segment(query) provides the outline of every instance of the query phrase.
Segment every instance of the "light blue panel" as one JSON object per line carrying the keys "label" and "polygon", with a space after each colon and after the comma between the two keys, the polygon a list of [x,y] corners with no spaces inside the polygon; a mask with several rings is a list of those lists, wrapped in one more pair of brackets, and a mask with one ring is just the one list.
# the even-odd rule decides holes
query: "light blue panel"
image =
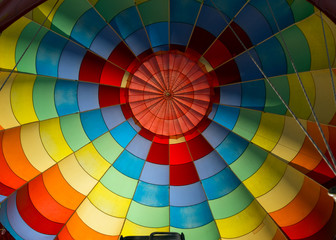
{"label": "light blue panel", "polygon": [[82,45],[88,48],[91,44],[93,40],[101,29],[105,27],[106,25],[105,21],[98,14],[93,8],[91,8],[80,17],[76,23],[71,33],[70,37],[78,42]]}
{"label": "light blue panel", "polygon": [[246,0],[236,0],[232,1],[214,0],[205,0],[204,3],[205,4],[211,6],[215,6],[213,7],[217,8],[226,15],[230,17],[232,19],[244,5],[246,2]]}
{"label": "light blue panel", "polygon": [[120,172],[127,176],[135,179],[139,179],[144,163],[144,160],[138,158],[127,151],[125,149],[118,158],[113,164],[114,167]]}
{"label": "light blue panel", "polygon": [[217,148],[218,153],[220,154],[227,164],[230,164],[237,160],[237,159],[246,149],[249,143],[248,141],[240,137],[233,133],[230,133],[227,137]]}
{"label": "light blue panel", "polygon": [[186,206],[190,206],[194,205],[199,204],[207,200],[202,186],[201,182],[197,182],[189,185],[177,186],[170,186],[170,205],[173,206],[179,206],[181,207]]}
{"label": "light blue panel", "polygon": [[151,48],[150,44],[147,37],[145,29],[142,28],[135,32],[130,35],[125,40],[125,41],[129,47],[136,56],[140,55],[141,53]]}
{"label": "light blue panel", "polygon": [[207,202],[203,202],[203,203],[197,205],[184,207],[177,207],[171,206],[170,209],[170,224],[172,227],[188,229],[189,228],[194,228],[198,227],[203,226],[213,221],[213,219],[209,206]]}
{"label": "light blue panel", "polygon": [[136,132],[138,132],[142,129],[134,122],[133,118],[130,118],[127,120],[128,122]]}
{"label": "light blue panel", "polygon": [[112,30],[110,26],[106,26],[96,37],[93,41],[89,49],[96,53],[100,56],[106,59],[107,59],[114,49],[121,41],[120,37]]}
{"label": "light blue panel", "polygon": [[5,199],[6,199],[7,196],[0,195],[0,202],[1,202]]}
{"label": "light blue panel", "polygon": [[253,58],[261,69],[263,69],[263,67],[255,50],[254,49],[252,50],[248,50],[251,55],[251,56],[246,52],[236,58],[235,61],[238,67],[240,74],[241,77],[241,81],[246,81],[264,78],[262,74],[255,64],[252,59]]}
{"label": "light blue panel", "polygon": [[212,109],[208,116],[208,118],[212,120],[214,117],[216,113],[218,106],[217,104],[213,104],[212,107]]}
{"label": "light blue panel", "polygon": [[124,148],[126,147],[136,134],[136,130],[135,132],[134,130],[127,121],[123,123],[110,131],[113,137],[119,144],[121,146]]}
{"label": "light blue panel", "polygon": [[157,23],[146,26],[147,31],[151,44],[152,48],[163,45],[167,45],[169,43],[168,34],[168,22],[159,22],[161,23]]}
{"label": "light blue panel", "polygon": [[79,111],[77,99],[77,89],[78,83],[79,82],[75,81],[57,80],[55,87],[55,101],[56,109],[57,111],[59,116],[62,116],[78,112]]}
{"label": "light blue panel", "polygon": [[137,202],[148,206],[159,207],[164,207],[169,205],[169,186],[167,185],[158,185],[150,184],[145,182],[139,181],[133,200]]}
{"label": "light blue panel", "polygon": [[213,35],[217,37],[225,28],[230,21],[230,19],[226,16],[218,12],[218,10],[212,7],[206,6],[208,5],[203,5],[199,16],[197,22],[197,26],[198,26],[208,31]]}
{"label": "light blue panel", "polygon": [[158,185],[168,185],[169,183],[169,165],[165,165],[155,164],[150,162],[146,162],[142,171],[142,173],[140,179],[142,181],[153,184]]}
{"label": "light blue panel", "polygon": [[175,44],[185,46],[187,45],[191,35],[193,29],[193,25],[181,23],[177,23],[171,22],[170,25],[170,44]]}
{"label": "light blue panel", "polygon": [[229,130],[225,128],[214,122],[211,122],[209,126],[202,132],[202,134],[212,147],[215,148],[225,139],[229,132]]}
{"label": "light blue panel", "polygon": [[99,86],[100,85],[91,83],[83,82],[78,82],[78,100],[79,110],[82,112],[100,108],[99,103],[98,92]]}
{"label": "light blue panel", "polygon": [[114,128],[123,122],[127,121],[126,120],[121,109],[120,105],[114,105],[116,106],[112,106],[105,108],[101,109],[104,120],[107,126],[110,130]]}
{"label": "light blue panel", "polygon": [[248,82],[242,84],[242,105],[240,106],[251,109],[260,110],[260,111],[264,110],[265,104],[266,92],[265,87],[265,83],[262,79],[262,81],[258,81]]}
{"label": "light blue panel", "polygon": [[222,171],[212,177],[208,178],[209,179],[202,180],[203,186],[206,193],[208,199],[211,200],[216,199],[225,195],[226,195],[238,187],[241,183],[240,181],[228,167]]}
{"label": "light blue panel", "polygon": [[87,51],[83,48],[70,41],[66,44],[66,45],[64,49],[60,58],[58,72],[58,77],[68,79],[78,80],[79,76],[80,67],[82,62],[82,60],[86,52]]}
{"label": "light blue panel", "polygon": [[10,224],[8,219],[7,210],[7,201],[6,201],[2,203],[0,209],[0,221],[1,223],[12,236],[17,240],[23,240],[14,230]]}
{"label": "light blue panel", "polygon": [[[269,24],[265,18],[256,8],[249,4],[247,4],[242,10],[239,15],[235,18],[234,22],[235,22],[246,32],[250,39],[253,44],[254,45],[255,45],[266,39],[272,35],[272,30]],[[253,21],[250,20],[253,19]]]}
{"label": "light blue panel", "polygon": [[49,235],[43,234],[34,230],[28,225],[25,222],[21,217],[18,211],[16,204],[16,193],[15,193],[8,199],[7,206],[7,214],[9,222],[12,227],[18,235],[24,239],[45,240],[52,240],[57,236],[55,235]]}
{"label": "light blue panel", "polygon": [[211,153],[196,161],[194,161],[195,166],[197,170],[199,176],[201,180],[208,178],[218,173],[224,169],[227,165],[223,159],[222,159],[216,151],[212,151]]}
{"label": "light blue panel", "polygon": [[220,105],[214,118],[214,121],[227,128],[231,130],[232,130],[236,123],[239,116],[240,108],[230,107]]}
{"label": "light blue panel", "polygon": [[231,85],[223,86],[220,88],[220,104],[228,105],[233,106],[240,106],[241,102],[241,88],[240,84],[235,84]]}
{"label": "light blue panel", "polygon": [[108,129],[106,125],[102,116],[100,108],[96,110],[80,113],[80,117],[82,124],[83,127],[87,135],[91,141],[97,138],[102,135],[108,131]]}
{"label": "light blue panel", "polygon": [[127,147],[126,149],[134,155],[140,158],[145,160],[148,154],[149,150],[151,146],[151,142],[140,135],[139,134],[135,136],[135,137],[130,143]]}
{"label": "light blue panel", "polygon": [[125,39],[131,34],[141,28],[143,28],[141,20],[137,11],[136,7],[133,6],[125,10],[120,13],[110,21],[110,25],[114,28],[123,39]]}
{"label": "light blue panel", "polygon": [[36,60],[36,64],[37,74],[39,75],[43,75],[57,77],[58,71],[58,66],[61,54],[68,40],[67,40],[52,32],[48,32],[44,37],[41,42],[37,52]]}
{"label": "light blue panel", "polygon": [[187,23],[193,25],[194,25],[195,22],[200,8],[201,7],[200,2],[198,2],[194,0],[183,0],[185,1],[177,0],[170,0],[170,22]]}

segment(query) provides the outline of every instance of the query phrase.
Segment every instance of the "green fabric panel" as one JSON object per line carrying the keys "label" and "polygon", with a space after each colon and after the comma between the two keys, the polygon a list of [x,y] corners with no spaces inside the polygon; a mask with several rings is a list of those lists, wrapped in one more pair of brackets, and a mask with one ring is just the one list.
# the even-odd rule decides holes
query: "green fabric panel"
{"label": "green fabric panel", "polygon": [[185,237],[186,240],[216,240],[220,239],[220,235],[218,231],[218,229],[215,222],[213,221],[208,224],[197,228],[186,229],[182,229],[173,227],[170,227],[170,231],[173,232],[183,233]]}
{"label": "green fabric panel", "polygon": [[63,35],[70,36],[72,30],[74,26],[83,13],[84,13],[89,9],[92,7],[89,2],[80,0],[68,0],[63,2],[56,12],[52,21],[52,24],[51,29]]}
{"label": "green fabric panel", "polygon": [[37,76],[34,84],[33,91],[33,101],[35,112],[37,116],[40,121],[56,117],[58,117],[58,116],[55,105],[54,98],[54,91],[56,82],[56,78]]}
{"label": "green fabric panel", "polygon": [[169,2],[166,0],[151,0],[139,5],[138,4],[138,8],[143,21],[145,26],[158,22],[167,22],[169,18],[168,17],[169,10],[168,8]]}
{"label": "green fabric panel", "polygon": [[[266,93],[266,99],[264,111],[266,112],[284,115],[286,114],[287,110],[285,106],[271,87],[265,79]],[[278,77],[271,78],[270,81],[284,101],[285,101],[288,106],[289,102],[289,87],[288,80],[286,76],[282,76]]]}
{"label": "green fabric panel", "polygon": [[169,207],[152,207],[140,204],[134,201],[132,201],[127,215],[127,219],[139,225],[147,227],[155,228],[159,228],[169,226]]}
{"label": "green fabric panel", "polygon": [[246,188],[243,184],[240,184],[235,190],[228,194],[220,198],[214,200],[210,200],[209,203],[212,212],[214,217],[216,220],[230,217],[240,212],[250,205],[254,198],[253,197]]}
{"label": "green fabric panel", "polygon": [[306,0],[293,0],[291,4],[291,8],[294,16],[295,22],[301,21],[314,13],[314,6],[311,4]]}
{"label": "green fabric panel", "polygon": [[261,112],[252,110],[244,109],[240,109],[239,117],[235,126],[233,129],[233,132],[242,137],[248,140],[251,140],[254,136],[259,126],[260,121],[261,117]]}
{"label": "green fabric panel", "polygon": [[267,152],[257,146],[253,144],[249,144],[249,145],[243,154],[234,162],[230,165],[230,167],[240,180],[243,181],[250,177],[251,176],[259,169],[266,159],[268,154]]}
{"label": "green fabric panel", "polygon": [[106,159],[109,163],[113,164],[123,150],[123,149],[115,140],[111,135],[109,132],[108,132],[103,135],[99,137],[92,142],[94,146],[101,156]]}
{"label": "green fabric panel", "polygon": [[[282,32],[282,36],[280,38],[279,34],[276,36],[284,49],[287,49],[283,42],[282,38],[283,37],[284,41],[285,41],[296,68],[298,72],[309,71],[311,66],[311,58],[309,45],[304,35],[300,29],[296,26],[292,26]],[[288,73],[295,73],[294,68],[293,70],[292,64],[287,51],[284,51],[286,55]]]}
{"label": "green fabric panel", "polygon": [[132,179],[121,173],[112,166],[110,168],[102,178],[100,182],[107,188],[113,192],[114,193],[123,197],[131,199],[133,197],[138,181],[139,180]]}
{"label": "green fabric panel", "polygon": [[100,0],[95,6],[96,10],[102,15],[107,22],[110,22],[117,14],[130,7],[135,5],[133,0]]}
{"label": "green fabric panel", "polygon": [[[36,74],[36,56],[39,45],[42,39],[47,32],[46,28],[42,28],[36,36],[34,40],[25,53],[17,66],[18,71]],[[17,42],[15,56],[16,62],[19,62],[18,61],[30,43],[33,37],[37,32],[39,28],[38,24],[32,22],[27,25],[23,30]]]}
{"label": "green fabric panel", "polygon": [[73,114],[66,116],[60,117],[60,124],[62,132],[66,141],[70,148],[74,151],[76,151],[84,146],[90,142],[89,138],[86,135],[81,123],[80,116],[79,114]]}

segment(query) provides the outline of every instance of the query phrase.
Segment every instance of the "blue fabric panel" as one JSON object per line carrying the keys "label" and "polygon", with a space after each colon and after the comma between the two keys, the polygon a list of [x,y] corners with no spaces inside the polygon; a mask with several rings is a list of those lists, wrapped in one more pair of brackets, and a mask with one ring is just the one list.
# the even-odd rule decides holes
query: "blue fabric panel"
{"label": "blue fabric panel", "polygon": [[101,109],[104,120],[107,126],[110,130],[114,128],[125,121],[126,121],[120,106],[118,105],[114,105],[116,106],[112,106],[105,108]]}
{"label": "blue fabric panel", "polygon": [[148,154],[149,150],[151,146],[151,142],[140,135],[136,135],[135,137],[130,143],[127,147],[126,149],[133,154],[138,157],[145,160]]}
{"label": "blue fabric panel", "polygon": [[[235,19],[234,22],[236,22],[247,34],[251,40],[253,44],[254,45],[266,39],[272,35],[272,30],[269,24],[265,18],[256,8],[249,4],[247,4]],[[250,20],[253,19],[253,21]]]}
{"label": "blue fabric panel", "polygon": [[265,82],[263,81],[255,81],[251,82],[247,82],[243,84],[242,85],[242,104],[241,106],[246,108],[258,110],[262,111],[264,109],[265,105],[265,99],[266,95],[265,88]]}
{"label": "blue fabric panel", "polygon": [[155,164],[150,162],[146,162],[143,169],[140,179],[142,181],[153,184],[158,185],[168,185],[169,183],[169,165],[165,165]]}
{"label": "blue fabric panel", "polygon": [[7,201],[6,201],[1,204],[0,213],[0,221],[1,223],[12,236],[17,240],[23,240],[14,230],[10,224],[8,219],[7,212]]}
{"label": "blue fabric panel", "polygon": [[96,37],[93,41],[90,47],[91,50],[96,53],[100,56],[106,59],[107,59],[114,49],[121,41],[120,37],[112,30],[110,26],[106,26]]}
{"label": "blue fabric panel", "polygon": [[215,148],[225,139],[229,132],[229,130],[225,128],[214,122],[210,122],[212,123],[202,132],[202,134],[212,147]]}
{"label": "blue fabric panel", "polygon": [[[241,55],[236,58],[235,61],[239,69],[240,74],[241,78],[241,81],[245,81],[259,79],[263,78],[262,74],[253,61],[247,51]],[[263,69],[263,67],[257,54],[255,50],[254,49],[249,51],[252,57],[256,62],[261,69]]]}
{"label": "blue fabric panel", "polygon": [[153,50],[153,52],[165,51],[169,51],[169,45],[164,45],[162,46],[154,47]]}
{"label": "blue fabric panel", "polygon": [[204,5],[201,10],[200,14],[197,21],[197,26],[198,26],[208,31],[213,35],[217,37],[225,28],[230,21],[230,19],[226,16],[218,12],[218,10],[214,8]]}
{"label": "blue fabric panel", "polygon": [[219,198],[231,192],[238,187],[241,183],[240,181],[229,168],[225,168],[225,169],[212,177],[209,178],[202,181],[204,189],[209,200],[211,200]]}
{"label": "blue fabric panel", "polygon": [[99,85],[97,84],[82,82],[78,82],[78,101],[79,109],[81,112],[100,108],[99,103],[98,93]]}
{"label": "blue fabric panel", "polygon": [[189,185],[177,186],[170,186],[170,205],[173,206],[181,206],[179,207],[186,206],[190,206],[198,204],[203,202],[207,200],[202,186],[201,182],[197,182]]}
{"label": "blue fabric panel", "polygon": [[193,25],[181,23],[175,23],[171,22],[170,25],[170,44],[174,44],[186,46],[187,45],[191,34],[193,29]]}
{"label": "blue fabric panel", "polygon": [[133,33],[126,38],[125,41],[129,47],[136,56],[140,55],[141,53],[151,48],[150,44],[147,37],[145,29],[141,29]]}
{"label": "blue fabric panel", "polygon": [[212,6],[219,9],[222,12],[226,15],[230,17],[230,19],[232,19],[244,5],[246,2],[246,0],[236,0],[232,1],[214,0],[205,0],[204,3],[205,5]]}
{"label": "blue fabric panel", "polygon": [[127,176],[135,179],[139,179],[144,163],[144,160],[138,158],[127,151],[125,149],[118,158],[113,164],[114,167],[120,172]]}
{"label": "blue fabric panel", "polygon": [[159,22],[161,23],[157,23],[146,26],[146,28],[151,44],[152,48],[163,45],[167,45],[169,43],[168,34],[168,22]]}
{"label": "blue fabric panel", "polygon": [[177,0],[170,0],[170,22],[187,23],[193,25],[194,25],[195,22],[200,8],[200,3],[194,0],[183,0],[185,1]]}
{"label": "blue fabric panel", "polygon": [[82,125],[87,135],[91,141],[97,138],[102,135],[108,131],[108,129],[105,123],[100,109],[95,110],[81,113],[80,112],[80,116],[82,124]]}
{"label": "blue fabric panel", "polygon": [[238,159],[241,154],[245,151],[248,145],[248,141],[240,137],[233,133],[230,133],[227,137],[217,148],[218,153],[220,154],[227,164],[231,164]]}
{"label": "blue fabric panel", "polygon": [[82,62],[82,60],[86,52],[87,51],[83,48],[82,48],[74,43],[69,41],[66,45],[64,49],[60,58],[58,72],[58,77],[61,78],[69,79],[78,80],[79,76],[80,67]]}
{"label": "blue fabric panel", "polygon": [[238,120],[240,110],[239,108],[223,106],[221,104],[218,108],[217,112],[215,116],[214,121],[227,128],[231,130],[232,130],[235,125],[237,120]]}
{"label": "blue fabric panel", "polygon": [[124,148],[125,148],[137,133],[134,130],[127,121],[123,123],[110,131],[115,140]]}
{"label": "blue fabric panel", "polygon": [[240,106],[241,102],[241,88],[240,84],[234,84],[232,85],[225,85],[220,88],[220,104],[235,106]]}
{"label": "blue fabric panel", "polygon": [[116,30],[119,35],[124,39],[125,39],[131,34],[141,28],[143,28],[141,20],[137,11],[136,7],[133,6],[121,12],[115,17],[110,21],[110,25],[112,26],[114,30]]}
{"label": "blue fabric panel", "polygon": [[173,227],[178,228],[182,228],[186,229],[191,228],[195,228],[206,225],[212,221],[213,221],[213,217],[208,204],[207,202],[203,202],[203,203],[196,205],[184,207],[177,207],[171,206],[170,209],[170,225]]}
{"label": "blue fabric panel", "polygon": [[5,199],[6,199],[7,196],[1,195],[0,196],[0,202],[1,202]]}
{"label": "blue fabric panel", "polygon": [[218,173],[224,169],[227,165],[225,162],[219,155],[216,151],[212,151],[211,153],[198,160],[194,162],[199,176],[201,180],[208,178]]}
{"label": "blue fabric panel", "polygon": [[209,119],[213,119],[216,113],[218,106],[217,104],[213,104],[212,107],[212,109],[208,116]]}
{"label": "blue fabric panel", "polygon": [[138,132],[141,130],[141,126],[140,128],[134,121],[133,118],[130,118],[127,120],[128,122],[135,131]]}
{"label": "blue fabric panel", "polygon": [[62,116],[78,112],[79,111],[77,99],[77,91],[78,83],[79,82],[75,81],[57,80],[55,87],[55,101],[56,109],[58,113],[59,116]]}
{"label": "blue fabric panel", "polygon": [[133,200],[137,202],[148,206],[159,207],[164,207],[169,205],[169,186],[167,185],[158,185],[150,184],[145,182],[139,181]]}
{"label": "blue fabric panel", "polygon": [[58,66],[61,54],[68,40],[67,40],[52,32],[48,32],[44,37],[41,42],[37,52],[36,59],[36,66],[37,74],[39,75],[43,75],[57,77],[58,71]]}

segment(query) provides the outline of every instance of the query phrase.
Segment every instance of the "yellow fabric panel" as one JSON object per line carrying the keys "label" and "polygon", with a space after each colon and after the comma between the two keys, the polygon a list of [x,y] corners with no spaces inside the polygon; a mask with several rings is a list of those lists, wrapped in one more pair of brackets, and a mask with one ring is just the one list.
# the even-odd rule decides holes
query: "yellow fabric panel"
{"label": "yellow fabric panel", "polygon": [[121,235],[125,236],[138,235],[149,235],[153,232],[169,232],[169,226],[160,228],[150,228],[141,226],[134,223],[126,219],[124,226],[123,226]]}
{"label": "yellow fabric panel", "polygon": [[[290,97],[289,106],[294,113],[297,117],[302,119],[306,119],[310,116],[311,112],[310,108],[307,102],[302,89],[300,85],[300,83],[296,74],[291,74],[287,76],[288,78],[289,87],[290,91]],[[304,87],[312,105],[314,105],[315,99],[315,86],[314,81],[310,72],[304,72],[306,73],[301,73],[299,74],[302,81]],[[291,116],[289,113],[287,115]]]}
{"label": "yellow fabric panel", "polygon": [[13,23],[11,26],[4,30],[0,36],[0,51],[1,55],[0,60],[0,68],[12,70],[14,67],[16,63],[15,58],[15,54],[16,44],[19,37],[22,31],[30,21],[29,19],[24,18],[20,18],[20,19]]}
{"label": "yellow fabric panel", "polygon": [[[325,14],[321,14],[323,15],[324,24],[325,26],[323,27],[327,28],[328,26],[331,31],[333,35],[333,38],[336,39],[336,27],[335,23],[330,20]],[[335,67],[336,65],[336,57],[334,56],[335,57],[330,59],[332,66],[333,67]],[[320,12],[319,10],[317,14],[318,16],[319,18],[320,16]],[[328,47],[329,49],[329,44]]]}
{"label": "yellow fabric panel", "polygon": [[33,96],[32,98],[33,91],[33,87],[35,82],[36,76],[27,74],[18,74],[14,80],[11,91],[11,102],[13,111],[16,118],[21,124],[25,124],[33,122],[38,121],[33,104]]}
{"label": "yellow fabric panel", "polygon": [[79,150],[75,153],[76,157],[77,158],[79,163],[84,169],[87,172],[93,177],[97,180],[99,180],[104,174],[110,166],[110,163],[109,163],[102,157],[101,156],[94,147],[92,143],[90,143]]}
{"label": "yellow fabric panel", "polygon": [[122,88],[126,88],[128,84],[128,80],[131,79],[130,74],[127,72],[126,71],[122,79],[122,81],[120,87]]}
{"label": "yellow fabric panel", "polygon": [[175,138],[170,138],[169,140],[169,144],[176,144],[181,143],[186,141],[185,138],[186,137],[181,136],[183,137]]}
{"label": "yellow fabric panel", "polygon": [[121,231],[124,222],[124,218],[119,218],[113,217],[104,213],[99,210],[87,199],[85,199],[80,206],[77,211],[78,215],[85,224],[94,230],[100,233],[113,236],[114,235],[118,235]]}
{"label": "yellow fabric panel", "polygon": [[33,123],[31,124],[23,125],[21,128],[21,142],[23,150],[27,158],[34,167],[41,172],[43,172],[47,169],[55,164],[55,161],[49,156],[44,147],[41,141],[39,130],[39,123]]}
{"label": "yellow fabric panel", "polygon": [[[302,146],[305,139],[305,135],[301,128],[299,126],[295,119],[294,119],[290,117],[286,117],[285,119],[285,123],[283,132],[281,137],[278,143],[272,151],[272,153],[279,157],[288,161],[289,162],[295,157],[300,150]],[[302,122],[300,122],[304,125],[306,123]]]}
{"label": "yellow fabric panel", "polygon": [[219,220],[215,220],[217,224],[221,238],[234,238],[239,237],[251,232],[259,226],[264,220],[266,213],[258,203],[255,199],[248,207],[241,212],[231,217]]}
{"label": "yellow fabric panel", "polygon": [[[235,240],[272,240],[275,235],[277,230],[277,226],[269,216],[266,216],[264,220],[256,229],[249,233],[243,236],[236,238],[233,239]],[[229,239],[231,240],[233,238],[220,238],[223,240]]]}
{"label": "yellow fabric panel", "polygon": [[255,135],[251,141],[253,143],[267,150],[267,151],[271,151],[280,139],[282,133],[284,122],[284,116],[281,116],[273,114],[267,113],[263,113],[261,119],[259,127]]}
{"label": "yellow fabric panel", "polygon": [[58,118],[54,118],[56,119],[52,119],[40,122],[40,133],[43,144],[49,154],[54,160],[58,162],[59,161],[72,153],[72,151],[66,142],[63,135],[60,127],[60,123]]}
{"label": "yellow fabric panel", "polygon": [[270,191],[280,180],[283,176],[285,172],[287,165],[279,159],[270,154],[269,154],[266,159],[262,166],[259,168],[257,172],[243,182],[244,184],[254,197],[258,197]]}
{"label": "yellow fabric panel", "polygon": [[[11,128],[15,127],[20,125],[16,119],[13,113],[11,106],[11,99],[10,94],[11,88],[13,81],[17,74],[13,73],[9,79],[7,81],[3,88],[0,92],[0,113],[1,111],[0,118],[0,124],[4,129]],[[9,75],[9,73],[5,72],[0,72],[0,84],[1,86]]]}
{"label": "yellow fabric panel", "polygon": [[[327,124],[331,121],[336,111],[336,109],[333,90],[332,86],[332,82],[329,69],[325,69],[327,70],[315,71],[311,73],[313,78],[315,82],[316,94],[316,98],[314,107],[314,111],[317,117],[319,122]],[[313,115],[309,118],[313,121]]]}
{"label": "yellow fabric panel", "polygon": [[303,184],[304,180],[304,175],[299,172],[291,166],[288,166],[285,173],[283,177],[277,185],[270,191],[264,195],[257,198],[258,201],[263,207],[267,212],[273,212],[278,210],[284,207],[294,199],[299,192]]}
{"label": "yellow fabric panel", "polygon": [[65,180],[76,190],[86,196],[93,188],[96,185],[97,181],[93,178],[86,172],[84,170],[79,164],[77,160],[74,155],[75,154],[72,154],[67,157],[58,163],[59,168]]}
{"label": "yellow fabric panel", "polygon": [[49,13],[50,13],[50,15],[49,16],[44,25],[45,27],[50,28],[52,20],[58,8],[64,1],[65,0],[59,0],[59,1],[51,13],[49,12],[55,4],[56,2],[56,0],[49,0],[40,5],[36,8],[33,11],[33,20],[41,24],[42,24],[45,19]]}

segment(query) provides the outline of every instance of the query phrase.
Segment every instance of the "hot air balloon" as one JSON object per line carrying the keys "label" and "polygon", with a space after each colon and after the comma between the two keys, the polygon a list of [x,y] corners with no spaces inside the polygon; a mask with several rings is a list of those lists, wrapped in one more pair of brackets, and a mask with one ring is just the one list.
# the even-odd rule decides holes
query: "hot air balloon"
{"label": "hot air balloon", "polygon": [[116,240],[126,236],[149,236],[154,232],[173,232],[183,234],[187,240],[223,240],[228,239],[283,240],[287,239],[324,240],[333,239],[336,233],[336,216],[335,201],[327,191],[336,184],[335,155],[336,151],[335,62],[336,24],[306,0],[48,0],[38,6],[22,11],[24,15],[2,31],[0,38],[0,202],[0,222],[15,239],[36,240],[69,240]]}

